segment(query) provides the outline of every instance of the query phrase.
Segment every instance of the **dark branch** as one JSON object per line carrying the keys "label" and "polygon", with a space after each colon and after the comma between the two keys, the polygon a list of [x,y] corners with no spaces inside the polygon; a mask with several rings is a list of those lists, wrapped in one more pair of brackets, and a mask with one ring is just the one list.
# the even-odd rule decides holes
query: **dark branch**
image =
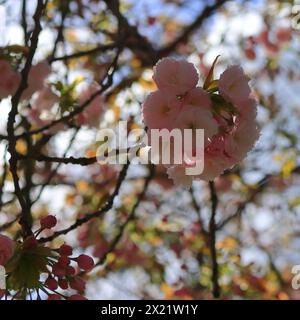
{"label": "dark branch", "polygon": [[216,228],[215,219],[218,202],[218,198],[216,192],[215,186],[213,181],[209,181],[209,185],[211,197],[211,216],[209,224],[210,247],[210,250],[212,262],[212,276],[213,290],[213,294],[214,298],[219,298],[220,296],[220,289],[218,280],[219,274],[219,269],[217,260],[216,243]]}
{"label": "dark branch", "polygon": [[204,21],[208,18],[219,8],[228,0],[217,0],[214,5],[206,7],[199,16],[195,19],[193,23],[188,26],[181,34],[180,36],[171,43],[164,48],[160,49],[159,52],[159,57],[163,57],[168,55],[174,51],[178,45],[186,42],[193,32],[200,28]]}
{"label": "dark branch", "polygon": [[30,212],[28,212],[28,207],[26,202],[23,196],[19,183],[19,179],[17,171],[16,137],[14,130],[14,125],[16,117],[18,113],[18,105],[20,101],[22,94],[27,87],[28,86],[27,81],[29,72],[32,64],[33,58],[37,48],[39,35],[41,31],[41,27],[40,20],[44,10],[46,2],[45,3],[41,0],[38,0],[36,10],[33,18],[35,23],[35,26],[31,36],[31,43],[27,59],[24,67],[21,73],[21,81],[19,86],[15,94],[11,99],[11,109],[9,113],[7,125],[7,130],[9,143],[8,146],[8,151],[11,156],[9,162],[10,166],[10,170],[12,174],[15,191],[15,193],[18,199],[22,209],[22,216],[20,220],[20,224],[22,225],[23,232],[25,236],[31,234],[31,232],[29,220]]}
{"label": "dark branch", "polygon": [[105,261],[108,254],[114,251],[114,250],[120,241],[129,222],[133,220],[135,218],[135,214],[137,209],[142,201],[147,191],[149,184],[153,177],[155,172],[155,168],[153,164],[149,166],[150,172],[145,181],[143,189],[138,196],[136,201],[128,216],[126,220],[121,226],[117,234],[113,240],[111,242],[108,249],[106,251],[95,265],[95,266],[99,266],[103,264]]}

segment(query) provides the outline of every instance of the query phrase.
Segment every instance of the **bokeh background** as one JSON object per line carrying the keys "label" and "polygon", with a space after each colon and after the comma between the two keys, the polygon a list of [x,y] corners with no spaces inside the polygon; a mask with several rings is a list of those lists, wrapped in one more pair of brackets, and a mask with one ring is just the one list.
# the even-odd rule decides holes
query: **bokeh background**
{"label": "bokeh background", "polygon": [[[116,49],[120,52],[111,86],[102,94],[106,112],[99,119],[99,128],[113,128],[121,120],[128,120],[131,128],[142,128],[141,105],[147,94],[156,88],[152,80],[153,66],[159,57],[170,56],[184,58],[195,64],[203,81],[216,55],[221,56],[215,70],[216,78],[230,64],[240,64],[251,79],[251,86],[259,103],[258,120],[261,131],[259,142],[245,160],[215,180],[218,199],[216,241],[221,299],[299,299],[300,291],[292,288],[293,266],[300,265],[300,175],[299,158],[300,107],[300,3],[293,1],[254,0],[250,1],[150,0],[131,1],[71,0],[63,1],[49,0],[45,15],[41,18],[42,26],[35,62],[47,59],[51,65],[51,74],[48,80],[51,84],[62,82],[72,98],[61,103],[67,113],[72,102],[77,100],[82,90],[94,81],[99,82],[115,57]],[[148,179],[149,167],[140,165],[131,165],[111,210],[64,236],[57,238],[48,245],[56,247],[66,239],[76,248],[76,253],[85,252],[104,262],[88,274],[86,296],[91,299],[212,299],[212,267],[207,233],[211,210],[211,200],[208,183],[195,181],[191,190],[175,187],[162,166]],[[26,191],[31,199],[32,228],[36,227],[37,219],[49,213],[56,215],[59,221],[57,229],[66,228],[78,218],[101,207],[115,187],[120,165],[101,166],[96,163],[89,166],[34,161],[21,163],[20,173],[30,175],[30,188]],[[56,131],[42,147],[42,153],[52,156],[89,157],[95,155],[97,147],[97,127],[69,125]],[[24,20],[29,30],[32,26],[36,1],[2,0],[0,7],[0,46],[24,45]],[[18,215],[20,210],[7,167],[6,141],[1,141],[1,165],[2,169],[0,227],[1,232],[17,239],[19,235]],[[10,99],[3,99],[0,108],[0,133],[5,135]],[[28,106],[22,104],[18,120],[20,132],[25,128],[23,119],[27,117]],[[25,154],[28,149],[27,141],[20,139],[17,144],[18,152]],[[42,138],[41,134],[34,137],[34,145]],[[131,214],[137,200],[139,205]],[[145,178],[149,183],[145,191]],[[30,128],[38,127],[34,122]]]}

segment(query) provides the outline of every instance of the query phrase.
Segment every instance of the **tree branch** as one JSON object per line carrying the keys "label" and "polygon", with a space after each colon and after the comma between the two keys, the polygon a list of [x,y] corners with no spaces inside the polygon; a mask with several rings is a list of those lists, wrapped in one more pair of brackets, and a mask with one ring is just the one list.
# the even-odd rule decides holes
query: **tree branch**
{"label": "tree branch", "polygon": [[163,57],[168,55],[175,50],[178,45],[184,43],[190,37],[192,33],[200,27],[207,18],[211,16],[214,12],[224,4],[227,0],[217,0],[214,5],[205,7],[205,8],[199,16],[184,30],[180,36],[171,43],[164,48],[160,49],[159,52],[159,57]]}
{"label": "tree branch", "polygon": [[107,250],[98,261],[95,265],[95,267],[98,266],[102,265],[105,261],[108,254],[114,251],[114,250],[120,241],[129,222],[133,220],[135,218],[135,214],[138,207],[142,201],[147,191],[149,185],[154,175],[155,171],[155,166],[150,164],[149,169],[150,170],[149,174],[145,180],[144,186],[142,192],[138,195],[137,199],[128,216],[126,220],[121,226],[117,234],[113,240],[111,242],[108,249]]}
{"label": "tree branch", "polygon": [[28,207],[26,202],[23,196],[19,183],[19,179],[17,171],[16,139],[14,129],[14,125],[16,117],[18,113],[18,105],[21,98],[22,94],[27,87],[28,86],[27,82],[28,76],[32,63],[33,58],[38,44],[38,40],[41,29],[40,19],[43,13],[45,7],[46,1],[44,4],[43,0],[38,0],[36,10],[33,18],[35,23],[35,27],[32,33],[31,38],[31,43],[27,59],[24,67],[21,74],[21,79],[20,84],[15,94],[11,99],[11,109],[8,116],[7,129],[9,143],[8,146],[8,151],[11,156],[9,162],[10,166],[10,170],[12,174],[15,191],[15,193],[18,199],[22,209],[22,216],[20,220],[24,236],[31,234],[29,219],[30,214],[28,211]]}
{"label": "tree branch", "polygon": [[220,296],[220,289],[218,281],[219,274],[217,258],[216,245],[216,229],[215,218],[218,202],[218,198],[216,192],[215,186],[213,181],[209,181],[209,185],[211,197],[211,216],[209,224],[210,247],[210,250],[212,262],[212,276],[213,290],[213,294],[214,298],[219,298]]}

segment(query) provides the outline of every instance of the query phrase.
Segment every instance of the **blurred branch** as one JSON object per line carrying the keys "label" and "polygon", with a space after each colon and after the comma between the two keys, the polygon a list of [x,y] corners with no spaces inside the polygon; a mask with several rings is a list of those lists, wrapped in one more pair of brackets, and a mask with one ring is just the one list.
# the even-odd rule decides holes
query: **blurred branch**
{"label": "blurred branch", "polygon": [[[87,166],[98,162],[98,161],[97,157],[80,157],[76,158],[72,156],[68,157],[63,156],[63,157],[48,156],[41,154],[37,155],[33,153],[25,155],[24,155],[18,153],[17,155],[19,159],[33,159],[40,162],[53,162],[63,164],[72,164],[76,165]],[[138,144],[136,145],[128,148],[120,149],[114,149],[108,153],[104,155],[106,159],[120,155],[124,155],[129,153],[134,154],[142,147],[145,146],[142,144]]]}
{"label": "blurred branch", "polygon": [[69,0],[65,0],[60,2],[59,3],[61,11],[61,21],[59,27],[58,26],[57,36],[55,40],[53,48],[52,53],[49,58],[50,62],[55,55],[57,50],[58,44],[64,40],[64,33],[63,35],[64,30],[64,26],[65,20],[69,12]]}
{"label": "blurred branch", "polygon": [[85,166],[93,164],[97,162],[97,158],[95,157],[86,158],[88,157],[82,157],[76,158],[72,156],[68,157],[63,157],[47,156],[42,154],[38,155],[32,154],[26,155],[18,154],[18,158],[21,159],[29,159],[27,158],[33,159],[40,162],[53,162],[61,164],[74,164],[78,165]]}
{"label": "blurred branch", "polygon": [[268,257],[269,263],[270,268],[274,273],[281,288],[284,288],[286,285],[286,283],[280,272],[280,271],[277,267],[271,254],[268,249],[263,246],[262,244],[258,243],[258,247],[263,251],[265,252]]}
{"label": "blurred branch", "polygon": [[[217,230],[221,229],[230,222],[234,219],[240,216],[246,207],[249,203],[253,202],[257,195],[259,195],[264,189],[268,184],[271,175],[267,175],[259,181],[256,188],[250,191],[250,194],[247,199],[243,202],[239,204],[237,210],[231,215],[226,218],[217,225]],[[296,168],[294,172],[297,172]]]}
{"label": "blurred branch", "polygon": [[14,219],[0,226],[0,232],[4,231],[5,230],[11,226],[19,219],[21,215],[19,213]]}
{"label": "blurred branch", "polygon": [[71,54],[58,57],[50,57],[48,58],[48,62],[51,63],[58,61],[65,61],[70,59],[79,58],[87,55],[91,55],[97,53],[102,53],[117,48],[117,44],[113,43],[112,44],[102,45],[96,47],[85,51],[81,51]]}
{"label": "blurred branch", "polygon": [[177,38],[171,43],[164,48],[160,49],[159,52],[159,57],[163,57],[168,55],[175,50],[178,45],[186,42],[193,32],[200,28],[204,21],[208,18],[219,8],[228,0],[217,0],[214,5],[209,6],[205,7],[203,11],[201,13],[194,21],[194,22],[184,29],[180,36]]}
{"label": "blurred branch", "polygon": [[29,41],[30,33],[28,31],[27,19],[26,14],[27,16],[27,11],[26,0],[22,0],[21,20],[21,24],[23,29],[24,39],[25,46],[27,46]]}
{"label": "blurred branch", "polygon": [[121,225],[117,234],[113,240],[111,242],[108,249],[106,251],[95,265],[95,267],[98,266],[102,265],[105,261],[108,254],[114,251],[114,250],[120,241],[129,222],[133,220],[135,218],[135,214],[138,207],[142,201],[147,191],[149,184],[153,177],[155,173],[155,166],[153,165],[149,165],[149,170],[150,170],[149,174],[145,180],[145,181],[143,189],[138,196],[136,201],[129,214],[125,222]]}
{"label": "blurred branch", "polygon": [[2,207],[3,203],[2,199],[5,183],[8,171],[6,159],[7,153],[7,148],[6,146],[3,156],[3,169],[2,176],[0,184],[0,210]]}
{"label": "blurred branch", "polygon": [[[54,170],[52,170],[49,176],[45,182],[42,185],[37,196],[33,202],[32,202],[33,204],[37,202],[40,198],[42,194],[45,189],[49,184],[53,178],[55,176],[61,165],[62,164],[58,164]],[[76,129],[66,149],[64,153],[64,155],[65,157],[72,146],[74,142],[79,131],[79,129]]]}
{"label": "blurred branch", "polygon": [[219,298],[220,296],[220,289],[218,281],[219,273],[219,268],[217,260],[216,243],[216,230],[215,217],[218,203],[218,199],[216,191],[214,182],[213,181],[209,181],[209,185],[211,197],[211,216],[209,224],[210,251],[212,262],[212,272],[213,294],[214,298]]}
{"label": "blurred branch", "polygon": [[107,201],[100,210],[87,214],[82,218],[77,219],[71,226],[65,229],[56,232],[52,235],[48,237],[39,239],[39,242],[45,243],[46,242],[51,241],[61,235],[64,235],[77,228],[83,224],[86,223],[92,219],[95,218],[99,217],[111,209],[113,205],[115,197],[118,195],[122,184],[125,179],[127,172],[128,169],[130,164],[128,163],[123,166],[123,167],[119,175],[114,192],[112,194]]}
{"label": "blurred branch", "polygon": [[206,240],[208,236],[209,235],[207,231],[204,227],[204,223],[202,218],[201,215],[201,208],[196,199],[195,195],[195,191],[193,187],[193,185],[189,191],[191,196],[192,202],[192,204],[194,209],[197,214],[199,223],[200,223],[201,229],[201,233],[205,236]]}

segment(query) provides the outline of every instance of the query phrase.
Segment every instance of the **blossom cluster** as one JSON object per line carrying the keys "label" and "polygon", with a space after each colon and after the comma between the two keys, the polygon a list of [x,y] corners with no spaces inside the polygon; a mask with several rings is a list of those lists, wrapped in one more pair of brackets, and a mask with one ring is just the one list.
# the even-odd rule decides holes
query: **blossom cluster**
{"label": "blossom cluster", "polygon": [[[55,117],[58,111],[53,109],[54,106],[59,104],[60,100],[59,92],[55,92],[52,87],[53,87],[47,80],[51,72],[50,65],[45,60],[32,66],[28,74],[27,87],[23,92],[21,97],[21,101],[30,101],[30,107],[27,111],[27,116],[33,127],[41,127],[50,123]],[[105,110],[104,107],[105,106],[103,97],[101,95],[97,95],[92,99],[91,98],[101,87],[96,83],[92,83],[79,93],[78,100],[79,104],[84,104],[87,100],[91,100],[85,107],[83,112],[79,113],[75,120],[77,125],[85,125],[91,128],[97,127],[102,116]],[[21,78],[21,74],[17,71],[14,70],[9,61],[0,58],[0,100],[6,98],[15,94],[20,84]],[[55,126],[51,132],[54,133],[59,130],[62,126]]]}
{"label": "blossom cluster", "polygon": [[[0,235],[0,264],[6,268],[7,274],[7,290],[0,290],[0,299],[11,290],[15,291],[21,296],[30,295],[32,290],[40,291],[47,295],[49,300],[58,300],[62,299],[73,300],[86,300],[83,294],[85,290],[85,281],[82,276],[86,272],[91,271],[94,267],[94,262],[92,257],[84,254],[73,256],[73,248],[65,243],[56,249],[49,248],[39,242],[38,237],[44,230],[49,230],[55,227],[57,223],[55,216],[49,215],[40,220],[40,227],[33,235],[26,238],[22,243],[16,242],[3,235]],[[64,290],[73,290],[74,294],[66,294]]]}
{"label": "blossom cluster", "polygon": [[[207,79],[203,87],[198,86],[199,76],[197,71],[193,64],[183,60],[178,60],[171,58],[162,58],[155,67],[153,78],[158,88],[155,92],[150,93],[143,104],[143,118],[149,133],[153,129],[165,129],[172,130],[176,128],[181,130],[188,129],[204,129],[204,171],[198,175],[187,175],[185,169],[191,165],[189,161],[185,161],[181,164],[167,165],[167,172],[170,178],[177,184],[190,187],[193,180],[212,180],[243,159],[252,148],[260,135],[256,121],[257,103],[251,96],[251,90],[248,84],[249,80],[240,66],[234,65],[227,68],[220,76],[219,80]],[[192,148],[196,150],[197,145],[192,144]]]}
{"label": "blossom cluster", "polygon": [[256,49],[257,45],[261,45],[267,55],[272,57],[278,54],[281,48],[287,45],[292,39],[293,33],[291,28],[282,26],[283,27],[273,28],[271,30],[270,26],[266,26],[266,28],[262,30],[262,32],[256,36],[251,36],[247,38],[245,45],[244,52],[246,57],[250,60],[255,60],[257,56]]}

